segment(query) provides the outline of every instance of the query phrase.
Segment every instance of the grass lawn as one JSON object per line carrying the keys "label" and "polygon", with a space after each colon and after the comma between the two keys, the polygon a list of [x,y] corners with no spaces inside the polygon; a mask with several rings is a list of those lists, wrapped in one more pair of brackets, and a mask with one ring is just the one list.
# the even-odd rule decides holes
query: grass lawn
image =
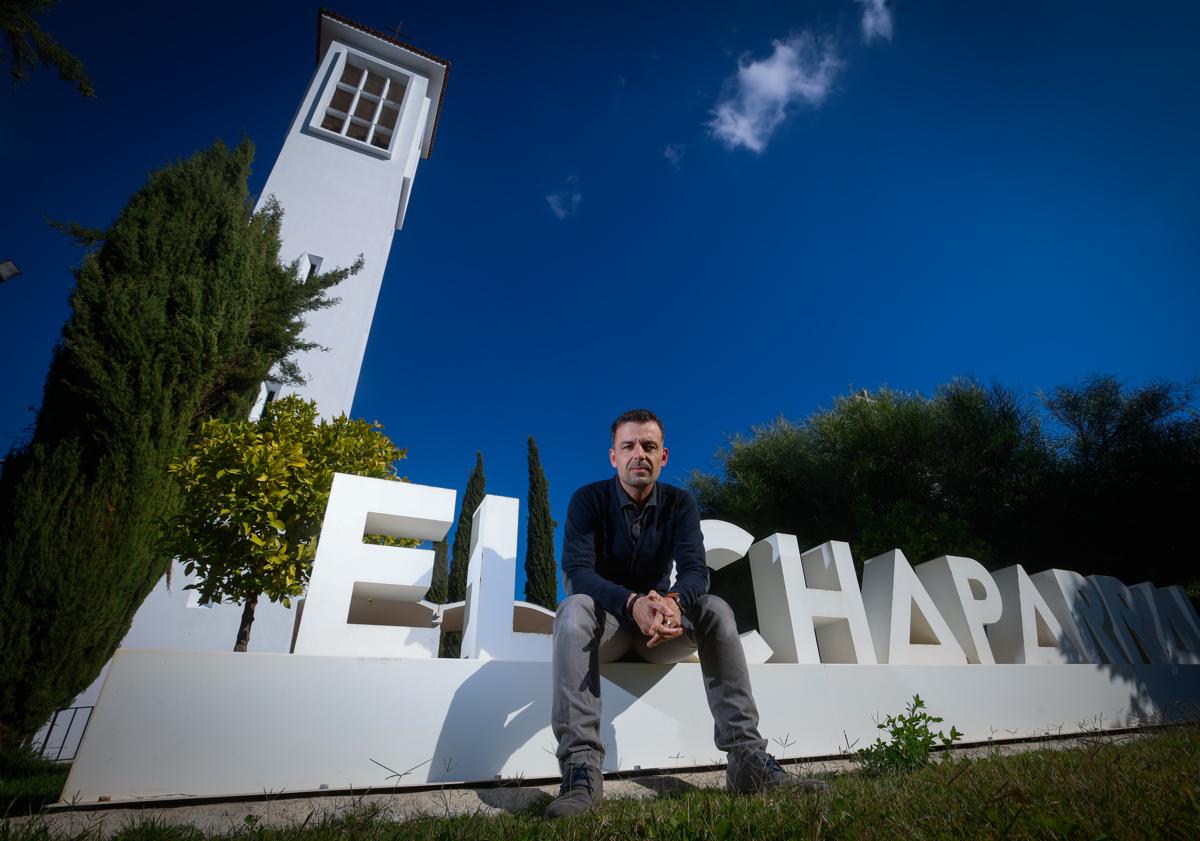
{"label": "grass lawn", "polygon": [[[352,839],[673,839],[896,838],[1199,839],[1200,835],[1200,727],[1188,726],[1131,737],[1095,736],[1080,747],[1067,750],[1047,749],[1006,756],[952,757],[909,774],[877,777],[847,773],[831,777],[832,792],[818,796],[783,794],[740,797],[702,788],[648,800],[609,800],[598,813],[551,823],[540,819],[540,805],[529,814],[456,817],[429,816],[397,823],[368,810],[337,818],[315,819],[287,828],[268,828],[251,819],[225,838],[252,841],[348,841]],[[142,818],[119,830],[114,837],[142,841],[201,841],[200,832]],[[37,818],[33,822],[0,826],[0,841],[41,841],[70,837],[83,841],[89,834],[57,835]]]}
{"label": "grass lawn", "polygon": [[33,753],[0,754],[0,816],[15,816],[32,814],[40,811],[44,805],[57,801],[66,782],[69,766],[50,762]]}

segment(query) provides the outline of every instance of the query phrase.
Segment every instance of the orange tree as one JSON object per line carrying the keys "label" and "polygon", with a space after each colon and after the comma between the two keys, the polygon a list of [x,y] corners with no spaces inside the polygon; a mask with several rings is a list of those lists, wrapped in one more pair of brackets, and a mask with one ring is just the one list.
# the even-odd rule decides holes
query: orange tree
{"label": "orange tree", "polygon": [[382,433],[380,424],[341,416],[330,421],[319,420],[315,403],[291,396],[267,404],[259,421],[204,422],[186,457],[169,468],[180,484],[181,508],[167,530],[167,549],[184,562],[186,572],[197,577],[187,587],[198,591],[200,604],[231,602],[244,605],[234,651],[246,651],[259,596],[290,606],[290,599],[302,595],[308,582],[334,472],[340,472],[385,479],[398,479],[394,462],[407,456]]}

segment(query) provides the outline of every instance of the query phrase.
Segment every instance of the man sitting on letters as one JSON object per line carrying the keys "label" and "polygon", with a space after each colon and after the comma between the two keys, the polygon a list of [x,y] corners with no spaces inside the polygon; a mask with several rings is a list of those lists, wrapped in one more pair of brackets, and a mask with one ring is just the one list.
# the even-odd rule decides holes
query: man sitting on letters
{"label": "man sitting on letters", "polygon": [[[569,596],[559,605],[553,627],[553,688],[552,725],[563,779],[559,796],[547,806],[547,817],[581,814],[603,802],[602,764],[605,750],[599,735],[601,709],[599,665],[631,653],[650,663],[674,664],[698,652],[708,703],[714,719],[716,747],[728,752],[727,788],[746,793],[783,786],[817,790],[825,785],[789,775],[765,749],[766,743],[758,731],[758,713],[751,691],[748,670],[732,610],[721,598],[707,594],[709,579],[697,506],[688,491],[657,481],[667,457],[661,420],[650,410],[636,409],[621,415],[613,422],[610,460],[617,477],[580,487],[569,504],[561,563]],[[678,573],[674,592],[667,592],[673,559]],[[672,746],[663,744],[664,757]]]}

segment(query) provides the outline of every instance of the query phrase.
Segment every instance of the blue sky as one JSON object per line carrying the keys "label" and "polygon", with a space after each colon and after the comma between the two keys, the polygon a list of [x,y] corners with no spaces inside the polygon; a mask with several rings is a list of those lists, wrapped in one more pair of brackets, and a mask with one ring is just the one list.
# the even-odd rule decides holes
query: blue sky
{"label": "blue sky", "polygon": [[[725,438],[781,415],[799,419],[855,387],[925,391],[958,375],[995,379],[1028,392],[1103,371],[1135,383],[1159,376],[1184,381],[1200,375],[1196,319],[1200,297],[1200,6],[1189,2],[907,2],[527,4],[392,4],[349,0],[331,8],[370,27],[391,30],[403,20],[403,38],[453,62],[435,153],[420,166],[404,231],[397,233],[353,412],[380,421],[410,456],[403,470],[415,482],[462,489],[477,449],[484,453],[489,492],[525,498],[527,435],[538,439],[558,521],[575,486],[609,475],[607,425],[623,409],[645,404],[665,417],[670,458],[663,477],[681,484],[693,468],[708,469]],[[261,188],[315,65],[316,6],[304,3],[212,3],[180,9],[67,0],[44,19],[44,26],[85,61],[99,96],[89,102],[47,70],[16,90],[0,84],[1,260],[14,259],[25,274],[0,287],[0,447],[19,439],[31,422],[51,349],[61,326],[79,250],[44,224],[46,218],[106,226],[152,170],[220,139],[253,138],[259,148],[252,190]]]}

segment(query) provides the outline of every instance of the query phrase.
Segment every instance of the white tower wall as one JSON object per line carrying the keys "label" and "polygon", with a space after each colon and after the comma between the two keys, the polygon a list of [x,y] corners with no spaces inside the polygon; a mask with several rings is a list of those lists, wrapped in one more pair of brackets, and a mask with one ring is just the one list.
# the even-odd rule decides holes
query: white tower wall
{"label": "white tower wall", "polygon": [[[296,359],[307,382],[303,386],[275,388],[275,397],[293,393],[315,401],[322,416],[333,417],[350,411],[394,231],[402,227],[419,159],[428,156],[445,76],[445,65],[333,18],[323,18],[322,46],[329,42],[263,190],[260,206],[272,196],[283,206],[282,254],[285,259],[299,259],[303,272],[315,261],[321,270],[350,266],[361,254],[364,268],[333,289],[331,294],[341,299],[337,306],[308,315],[305,338],[323,347],[303,353]],[[399,84],[404,87],[398,115],[385,148],[349,137],[349,126],[338,135],[324,127],[339,90],[348,95],[355,82],[347,82],[347,68],[361,68],[376,78],[387,79],[389,97]],[[373,106],[366,82],[360,80],[348,113],[358,115],[360,105]],[[375,131],[382,131],[385,98],[378,110]],[[261,411],[266,388],[254,413]]]}
{"label": "white tower wall", "polygon": [[[297,387],[265,385],[251,416],[257,417],[267,399],[294,393],[316,401],[320,414],[327,418],[350,413],[376,303],[395,231],[402,227],[419,159],[430,155],[449,63],[323,10],[318,17],[318,65],[264,187],[259,207],[273,195],[283,207],[281,258],[300,261],[301,271],[351,266],[361,253],[364,268],[330,291],[341,303],[308,316],[304,338],[328,349],[307,351],[296,359],[307,383]],[[199,606],[181,564],[175,563],[171,588],[161,579],[139,610],[122,645],[128,647],[199,651],[228,651],[233,647],[242,609],[238,604]],[[254,652],[289,652],[292,642],[295,611],[260,599],[249,645]],[[54,749],[65,739],[65,757],[72,754],[82,728],[39,734]],[[75,700],[74,706],[94,705],[108,666],[95,683]],[[364,72],[353,83],[346,81],[348,65]],[[349,119],[372,110],[362,102],[375,102],[373,113],[361,123]],[[329,128],[339,112],[346,116],[340,129]],[[353,125],[362,129],[362,140],[351,137]],[[343,91],[343,112],[338,110],[338,90]],[[384,86],[373,92],[370,86],[380,79]],[[399,107],[387,109],[389,98]]]}

